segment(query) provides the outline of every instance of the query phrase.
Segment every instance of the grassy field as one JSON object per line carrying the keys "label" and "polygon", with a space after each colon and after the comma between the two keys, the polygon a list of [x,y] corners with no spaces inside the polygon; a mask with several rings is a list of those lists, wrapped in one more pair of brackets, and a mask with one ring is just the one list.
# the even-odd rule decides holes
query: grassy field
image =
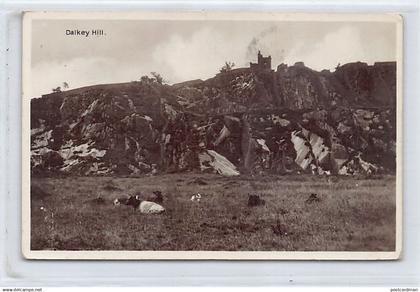
{"label": "grassy field", "polygon": [[[200,250],[255,251],[391,251],[395,249],[395,176],[388,176],[368,179],[340,178],[335,182],[329,182],[324,178],[312,176],[290,176],[238,177],[228,178],[210,174],[186,173],[134,178],[110,177],[32,178],[31,213],[31,246],[33,250],[46,249],[69,250]],[[161,214],[143,214],[127,206],[114,206],[112,202],[114,198],[140,191],[147,194],[160,189],[163,193],[166,212]],[[248,194],[259,194],[266,202],[264,206],[247,207]],[[199,191],[203,196],[200,202],[190,202],[190,197]],[[316,193],[320,200],[307,201],[311,193]],[[200,184],[197,179],[205,181]]]}

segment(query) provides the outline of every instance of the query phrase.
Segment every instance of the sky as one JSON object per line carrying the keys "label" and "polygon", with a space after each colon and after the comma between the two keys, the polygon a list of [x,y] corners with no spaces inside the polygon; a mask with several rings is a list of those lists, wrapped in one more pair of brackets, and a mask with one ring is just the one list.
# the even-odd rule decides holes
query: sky
{"label": "sky", "polygon": [[[33,20],[32,27],[31,70],[31,96],[36,97],[48,93],[65,82],[72,88],[96,84],[127,82],[140,79],[141,76],[157,71],[169,84],[195,79],[206,79],[215,75],[226,61],[233,62],[239,67],[248,67],[250,62],[256,62],[258,49],[264,56],[271,55],[273,69],[282,62],[292,66],[295,62],[301,61],[314,70],[333,69],[339,64],[360,61],[372,64],[378,61],[396,61],[396,23],[376,22],[303,22],[281,21],[242,21],[151,20],[78,20]],[[101,29],[106,33],[102,36],[76,36],[66,35],[66,30],[84,30]]]}

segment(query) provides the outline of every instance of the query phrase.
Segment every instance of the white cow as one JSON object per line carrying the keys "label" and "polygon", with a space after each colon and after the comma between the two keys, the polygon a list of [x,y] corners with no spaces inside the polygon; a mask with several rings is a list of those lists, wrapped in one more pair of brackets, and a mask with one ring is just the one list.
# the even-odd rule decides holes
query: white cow
{"label": "white cow", "polygon": [[161,213],[165,211],[165,208],[162,206],[154,202],[148,201],[141,201],[141,202],[138,208],[139,209],[141,213],[150,214],[152,214]]}

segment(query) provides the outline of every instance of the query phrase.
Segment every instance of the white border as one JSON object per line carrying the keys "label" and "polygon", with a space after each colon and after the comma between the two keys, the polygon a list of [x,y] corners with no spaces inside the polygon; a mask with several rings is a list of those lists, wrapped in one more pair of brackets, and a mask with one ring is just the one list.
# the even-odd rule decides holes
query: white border
{"label": "white border", "polygon": [[[26,259],[66,259],[103,260],[108,259],[139,260],[276,260],[391,260],[400,258],[402,247],[402,158],[402,132],[403,128],[402,121],[402,84],[403,36],[402,17],[397,14],[388,13],[376,14],[362,14],[340,13],[330,14],[300,13],[236,12],[230,13],[222,12],[108,12],[26,12],[23,19],[22,64],[22,210],[22,253]],[[30,97],[28,93],[31,82],[31,25],[33,19],[94,19],[177,20],[243,20],[256,21],[260,20],[269,21],[354,21],[391,22],[396,24],[397,39],[397,151],[396,192],[396,250],[388,252],[335,252],[255,251],[251,252],[241,251],[234,252],[218,251],[34,251],[30,250],[30,133]]]}

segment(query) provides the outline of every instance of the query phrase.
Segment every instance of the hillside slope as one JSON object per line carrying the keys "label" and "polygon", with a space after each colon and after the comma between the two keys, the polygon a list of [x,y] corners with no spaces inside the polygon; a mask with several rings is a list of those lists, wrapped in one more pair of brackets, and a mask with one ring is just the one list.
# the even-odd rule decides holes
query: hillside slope
{"label": "hillside slope", "polygon": [[342,65],[333,72],[326,71],[318,72],[306,67],[303,63],[297,63],[293,66],[279,65],[276,70],[255,70],[248,68],[241,68],[218,74],[207,80],[194,80],[170,86],[161,84],[152,78],[136,82],[90,86],[68,91],[49,94],[31,100],[31,169],[33,174],[66,173],[83,175],[159,173],[198,170],[226,175],[267,172],[282,174],[292,172],[332,173],[345,174],[395,172],[396,124],[395,110],[396,94],[396,67],[394,62],[376,63],[371,66],[361,62]]}

